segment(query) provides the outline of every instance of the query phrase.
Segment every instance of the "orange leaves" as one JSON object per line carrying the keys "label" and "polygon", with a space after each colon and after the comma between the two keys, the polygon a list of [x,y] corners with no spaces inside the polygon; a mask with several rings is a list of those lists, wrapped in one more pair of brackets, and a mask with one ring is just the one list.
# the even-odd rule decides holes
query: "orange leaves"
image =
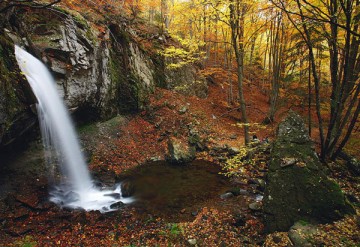
{"label": "orange leaves", "polygon": [[111,170],[118,174],[119,174],[123,171],[142,163],[154,156],[163,156],[165,149],[165,145],[155,141],[160,138],[160,134],[155,129],[154,125],[139,116],[130,119],[126,126],[120,126],[118,137],[107,140],[99,145],[98,146],[91,163],[91,168],[98,171],[105,170]]}
{"label": "orange leaves", "polygon": [[75,10],[83,15],[87,15],[90,19],[101,20],[110,16],[111,15],[126,15],[129,17],[140,12],[142,9],[142,1],[126,0],[119,1],[109,0],[98,0],[100,1],[90,0],[79,1],[71,0],[63,0],[59,3],[64,7],[66,7],[72,10]]}

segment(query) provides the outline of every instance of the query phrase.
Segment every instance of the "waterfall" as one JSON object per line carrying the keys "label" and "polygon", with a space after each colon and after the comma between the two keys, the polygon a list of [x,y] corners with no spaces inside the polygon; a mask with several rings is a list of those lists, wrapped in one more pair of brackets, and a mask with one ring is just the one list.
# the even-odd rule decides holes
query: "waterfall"
{"label": "waterfall", "polygon": [[[83,155],[69,114],[65,106],[56,89],[56,84],[49,71],[43,63],[27,52],[19,47],[15,45],[15,54],[20,68],[27,79],[38,101],[37,108],[40,126],[44,147],[46,161],[49,169],[50,179],[54,184],[53,188],[50,192],[50,201],[51,201],[63,207],[76,208],[82,208],[88,211],[93,210],[100,210],[101,212],[112,211],[119,202],[128,203],[133,200],[130,198],[121,198],[121,186],[118,184],[114,190],[102,190],[96,187],[93,182]],[[60,181],[57,177],[60,172]]]}

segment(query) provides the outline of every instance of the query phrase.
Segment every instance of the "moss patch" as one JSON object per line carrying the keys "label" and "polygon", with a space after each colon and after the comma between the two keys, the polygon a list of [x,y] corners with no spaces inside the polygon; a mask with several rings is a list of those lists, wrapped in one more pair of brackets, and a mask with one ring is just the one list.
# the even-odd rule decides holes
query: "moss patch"
{"label": "moss patch", "polygon": [[272,151],[272,158],[269,167],[269,172],[267,176],[267,184],[264,197],[264,201],[265,223],[267,231],[271,232],[278,231],[287,231],[296,221],[303,220],[310,222],[318,222],[325,223],[340,219],[346,214],[355,212],[354,208],[348,203],[338,184],[328,178],[324,172],[324,167],[320,162],[313,148],[313,144],[310,139],[306,134],[306,128],[301,118],[295,114],[291,114],[285,121],[280,124],[278,138],[274,144]]}
{"label": "moss patch", "polygon": [[130,66],[130,58],[129,43],[131,39],[127,33],[118,26],[113,25],[109,27],[113,35],[113,48],[111,52],[110,70],[112,83],[116,89],[117,99],[116,105],[118,106],[119,111],[124,113],[129,112],[133,112],[144,108],[148,101],[148,95],[149,93],[146,87],[138,77],[132,70]]}
{"label": "moss patch", "polygon": [[19,81],[19,76],[20,74],[16,72],[16,64],[14,56],[14,47],[11,41],[4,36],[5,35],[0,33],[0,96],[0,110],[6,117],[0,122],[5,126],[5,130],[11,125],[12,121],[16,114],[19,109],[20,102],[18,98],[16,93],[18,85],[15,83]]}

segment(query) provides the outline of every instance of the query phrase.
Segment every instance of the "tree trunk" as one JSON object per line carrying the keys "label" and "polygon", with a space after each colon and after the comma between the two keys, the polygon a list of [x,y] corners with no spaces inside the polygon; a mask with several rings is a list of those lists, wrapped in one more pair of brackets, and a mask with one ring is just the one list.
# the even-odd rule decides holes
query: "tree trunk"
{"label": "tree trunk", "polygon": [[238,91],[240,106],[242,117],[242,121],[244,125],[244,131],[245,143],[246,145],[250,143],[250,139],[248,121],[246,111],[246,105],[244,96],[243,91],[243,73],[244,51],[244,20],[245,8],[240,0],[230,0],[230,22],[232,43],[236,59],[237,67]]}

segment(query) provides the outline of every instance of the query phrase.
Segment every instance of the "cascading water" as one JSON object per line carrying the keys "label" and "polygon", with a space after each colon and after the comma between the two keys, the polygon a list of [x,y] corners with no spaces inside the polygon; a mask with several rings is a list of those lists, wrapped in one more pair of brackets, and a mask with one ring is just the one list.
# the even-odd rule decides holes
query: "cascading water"
{"label": "cascading water", "polygon": [[[88,211],[93,210],[99,210],[102,212],[112,211],[116,208],[111,205],[115,205],[119,202],[128,203],[133,200],[130,198],[122,198],[121,193],[121,186],[117,185],[115,190],[102,190],[96,187],[92,180],[77,140],[76,134],[69,115],[56,89],[56,84],[45,65],[29,53],[15,45],[15,54],[20,68],[25,75],[38,101],[37,107],[42,137],[45,149],[45,156],[48,163],[52,181],[55,183],[54,188],[50,193],[50,200],[58,205],[71,208],[82,208]],[[55,163],[60,164],[61,182],[56,179],[56,174],[54,166]]]}

